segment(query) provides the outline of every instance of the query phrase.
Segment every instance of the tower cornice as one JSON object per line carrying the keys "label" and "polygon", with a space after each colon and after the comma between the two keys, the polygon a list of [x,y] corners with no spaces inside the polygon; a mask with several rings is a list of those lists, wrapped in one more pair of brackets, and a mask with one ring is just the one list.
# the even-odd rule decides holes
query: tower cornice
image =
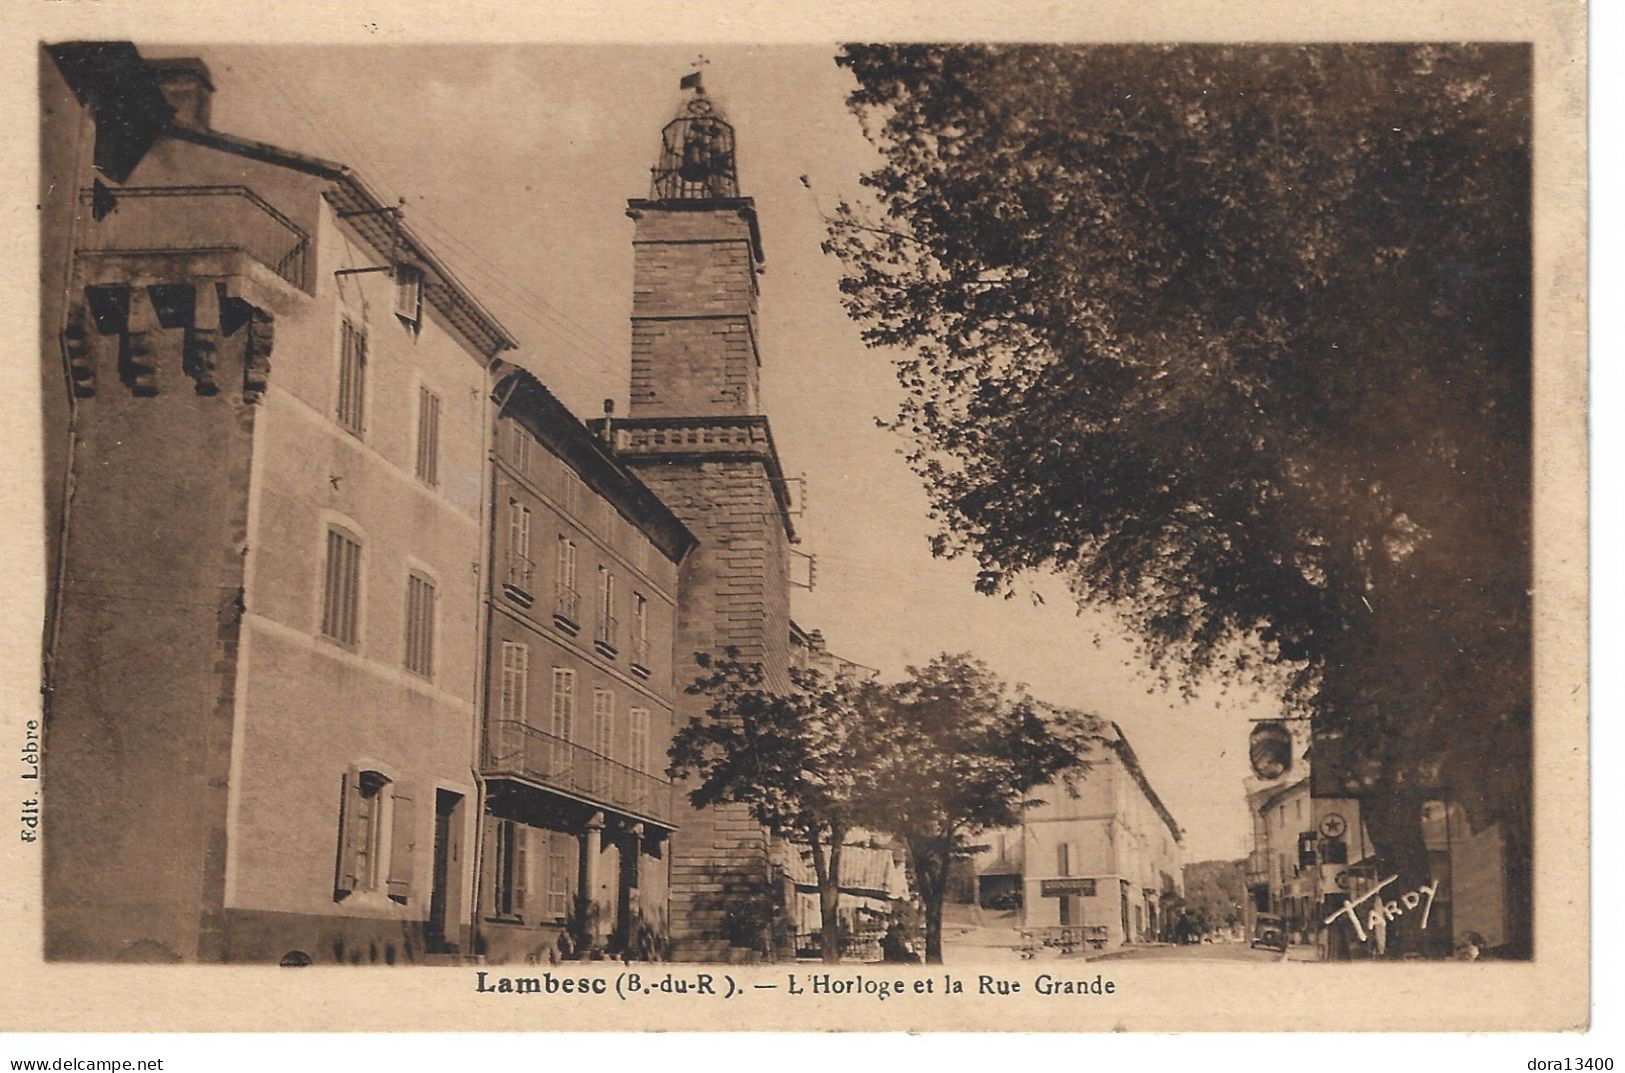
{"label": "tower cornice", "polygon": [[[636,417],[611,419],[609,441],[616,459],[623,465],[636,466],[650,463],[752,461],[764,465],[785,533],[790,542],[797,543],[788,489],[766,415],[721,415],[692,417]],[[599,437],[604,438],[605,418],[587,422],[588,427]]]}
{"label": "tower cornice", "polygon": [[626,215],[635,221],[650,211],[683,212],[735,212],[748,226],[752,256],[757,265],[765,262],[754,198],[748,197],[719,197],[715,198],[670,198],[656,199],[638,198],[628,199]]}

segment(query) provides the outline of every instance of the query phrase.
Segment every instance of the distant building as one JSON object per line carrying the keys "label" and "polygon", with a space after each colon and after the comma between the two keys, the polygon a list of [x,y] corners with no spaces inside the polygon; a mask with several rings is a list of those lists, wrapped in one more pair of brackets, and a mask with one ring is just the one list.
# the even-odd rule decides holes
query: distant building
{"label": "distant building", "polygon": [[850,678],[860,680],[871,680],[878,677],[879,670],[836,655],[829,649],[821,631],[815,630],[807,631],[791,620],[789,639],[791,665],[813,669],[825,675],[836,678]]}
{"label": "distant building", "polygon": [[1183,832],[1149,783],[1121,728],[1113,723],[1110,741],[1078,784],[1075,799],[1058,783],[1032,793],[1042,803],[1027,810],[1020,827],[986,833],[981,839],[990,846],[973,860],[978,901],[986,907],[1010,907],[1019,899],[1025,928],[1073,928],[1108,945],[1156,941],[1163,936],[1168,903],[1183,893]]}
{"label": "distant building", "polygon": [[[1246,919],[1249,936],[1259,913],[1271,913],[1284,919],[1290,942],[1317,944],[1324,955],[1336,960],[1356,955],[1348,932],[1325,928],[1325,919],[1351,896],[1357,898],[1377,883],[1375,851],[1356,799],[1312,797],[1311,756],[1301,729],[1292,739],[1290,764],[1275,778],[1250,777],[1245,781],[1247,804],[1252,827],[1252,846],[1244,870],[1249,897]],[[1365,948],[1374,953],[1379,941],[1372,935]]]}
{"label": "distant building", "polygon": [[45,947],[48,958],[109,960],[408,962],[469,947],[478,790],[470,764],[481,655],[476,646],[486,506],[484,457],[490,369],[514,340],[352,169],[210,129],[211,74],[200,60],[146,61],[127,43],[52,45],[42,59],[44,266],[43,334],[52,576],[46,655]]}

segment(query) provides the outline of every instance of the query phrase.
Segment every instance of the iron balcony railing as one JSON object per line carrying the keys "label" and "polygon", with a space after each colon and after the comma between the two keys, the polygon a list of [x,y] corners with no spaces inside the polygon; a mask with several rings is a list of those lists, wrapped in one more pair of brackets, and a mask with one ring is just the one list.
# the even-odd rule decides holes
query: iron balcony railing
{"label": "iron balcony railing", "polygon": [[227,252],[244,252],[294,286],[308,290],[307,263],[310,245],[308,234],[246,186],[224,185],[220,186],[127,187],[112,190],[111,204],[104,206],[93,190],[83,190],[81,200],[95,208],[96,221],[85,228],[82,248],[86,251],[149,254]]}
{"label": "iron balcony railing", "polygon": [[631,658],[634,663],[647,668],[649,664],[651,650],[649,640],[645,637],[637,637],[632,640]]}
{"label": "iron balcony railing", "polygon": [[601,615],[599,620],[595,639],[601,645],[613,649],[618,647],[618,619],[612,615]]}
{"label": "iron balcony railing", "polygon": [[508,560],[506,584],[530,592],[534,565],[533,561],[526,557],[510,553]]}
{"label": "iron balcony railing", "polygon": [[515,720],[494,720],[485,744],[485,777],[512,776],[596,802],[634,816],[669,825],[672,815],[672,786],[665,778],[631,768],[584,746]]}
{"label": "iron balcony railing", "polygon": [[579,623],[580,593],[574,590],[559,587],[556,591],[556,614],[573,623]]}
{"label": "iron balcony railing", "polygon": [[1270,868],[1269,853],[1264,850],[1254,850],[1249,853],[1246,866],[1246,881],[1250,884],[1257,884],[1269,882],[1270,877]]}

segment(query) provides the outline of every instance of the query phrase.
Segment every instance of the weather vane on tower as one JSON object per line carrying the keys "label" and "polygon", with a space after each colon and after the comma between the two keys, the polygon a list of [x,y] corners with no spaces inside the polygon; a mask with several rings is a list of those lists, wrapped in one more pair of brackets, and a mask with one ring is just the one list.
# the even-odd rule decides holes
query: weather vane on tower
{"label": "weather vane on tower", "polygon": [[702,69],[711,62],[700,54],[692,64],[693,70],[680,79],[680,89],[695,91],[662,132],[662,149],[659,161],[652,170],[652,195],[655,199],[702,200],[738,197],[733,129],[706,94],[702,81]]}

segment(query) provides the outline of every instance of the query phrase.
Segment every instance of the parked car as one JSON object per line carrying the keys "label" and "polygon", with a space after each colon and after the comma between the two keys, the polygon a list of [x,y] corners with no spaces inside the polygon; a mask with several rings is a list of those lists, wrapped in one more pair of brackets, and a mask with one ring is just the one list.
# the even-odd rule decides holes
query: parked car
{"label": "parked car", "polygon": [[1285,952],[1288,945],[1287,933],[1284,920],[1279,916],[1268,914],[1257,914],[1250,943],[1250,948],[1264,948]]}

